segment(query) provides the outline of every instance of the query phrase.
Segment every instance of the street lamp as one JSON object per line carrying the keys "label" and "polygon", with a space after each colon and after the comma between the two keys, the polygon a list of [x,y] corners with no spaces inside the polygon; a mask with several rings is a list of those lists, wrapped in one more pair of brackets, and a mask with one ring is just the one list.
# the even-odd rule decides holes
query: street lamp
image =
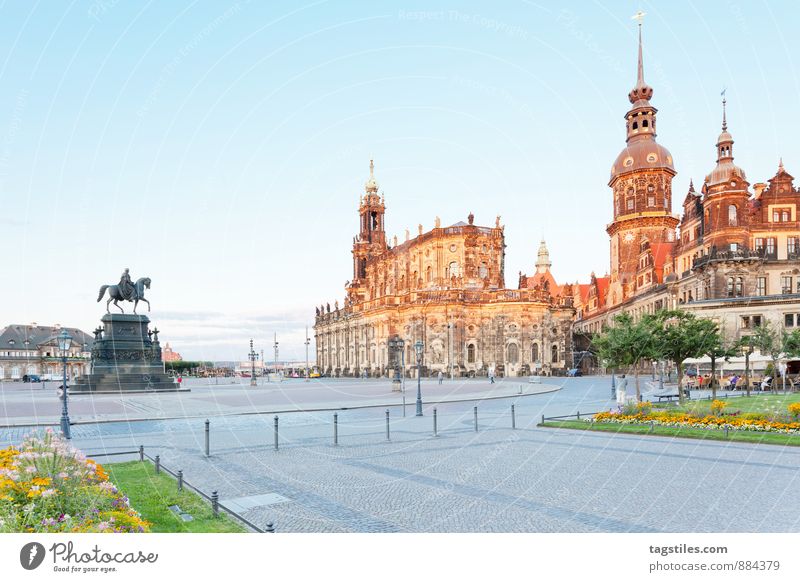
{"label": "street lamp", "polygon": [[305,381],[310,381],[309,374],[309,352],[310,338],[308,335],[308,327],[306,327],[306,337],[305,341],[306,355],[306,364],[305,377]]}
{"label": "street lamp", "polygon": [[250,386],[255,386],[257,385],[255,373],[255,363],[257,356],[258,358],[257,354],[254,350],[253,345],[253,338],[250,341],[250,349],[249,358],[251,362],[251,375]]}
{"label": "street lamp", "polygon": [[66,439],[71,439],[70,425],[70,421],[68,413],[68,400],[67,377],[67,358],[71,343],[73,338],[69,334],[64,328],[58,336],[58,346],[62,356],[63,370],[62,399],[63,403],[62,408],[62,413],[60,421],[61,430]]}
{"label": "street lamp", "polygon": [[278,369],[277,367],[278,363],[278,359],[279,349],[278,350],[279,343],[277,340],[277,334],[275,331],[274,338],[274,360],[276,377],[278,373]]}
{"label": "street lamp", "polygon": [[422,409],[421,384],[421,367],[424,345],[421,340],[417,340],[414,345],[417,361],[417,366],[418,386],[416,402],[416,416],[423,416]]}

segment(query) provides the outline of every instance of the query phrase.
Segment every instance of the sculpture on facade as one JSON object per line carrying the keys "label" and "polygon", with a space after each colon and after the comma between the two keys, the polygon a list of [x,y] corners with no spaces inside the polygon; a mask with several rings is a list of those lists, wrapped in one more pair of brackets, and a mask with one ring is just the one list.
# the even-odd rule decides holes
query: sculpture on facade
{"label": "sculpture on facade", "polygon": [[133,313],[136,313],[136,309],[140,300],[146,303],[150,312],[150,304],[148,300],[144,298],[144,290],[150,288],[151,283],[151,279],[146,277],[140,278],[134,283],[131,278],[129,273],[129,269],[125,268],[118,285],[105,285],[101,286],[97,301],[100,302],[108,289],[107,313],[110,313],[110,307],[111,301],[124,314],[124,310],[118,303],[119,300],[125,301],[134,302]]}

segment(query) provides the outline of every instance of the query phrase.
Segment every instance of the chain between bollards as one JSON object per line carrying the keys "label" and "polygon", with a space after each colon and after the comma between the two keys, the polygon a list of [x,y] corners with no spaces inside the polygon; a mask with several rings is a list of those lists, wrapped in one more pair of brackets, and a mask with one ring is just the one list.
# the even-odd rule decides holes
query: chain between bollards
{"label": "chain between bollards", "polygon": [[211,500],[213,515],[215,518],[219,517],[219,498],[218,491],[214,490],[211,495]]}
{"label": "chain between bollards", "polygon": [[386,431],[386,440],[389,441],[390,439],[390,413],[389,409],[386,409],[385,413]]}
{"label": "chain between bollards", "polygon": [[207,418],[205,421],[205,456],[208,457],[210,456],[210,422]]}
{"label": "chain between bollards", "polygon": [[178,470],[177,475],[177,484],[178,492],[182,492],[183,490],[183,472],[182,470]]}
{"label": "chain between bollards", "polygon": [[438,437],[437,416],[437,408],[433,407],[433,436]]}
{"label": "chain between bollards", "polygon": [[279,419],[276,414],[274,417],[274,449],[276,452],[279,448]]}
{"label": "chain between bollards", "polygon": [[154,465],[155,463],[155,472],[156,474],[160,474],[161,467],[160,460],[160,455],[156,455]]}
{"label": "chain between bollards", "polygon": [[478,433],[478,407],[474,406],[473,410],[474,414],[474,431]]}
{"label": "chain between bollards", "polygon": [[334,413],[333,416],[333,442],[334,446],[338,446],[338,413]]}
{"label": "chain between bollards", "polygon": [[512,429],[516,429],[515,407],[512,403],[511,408],[511,415]]}

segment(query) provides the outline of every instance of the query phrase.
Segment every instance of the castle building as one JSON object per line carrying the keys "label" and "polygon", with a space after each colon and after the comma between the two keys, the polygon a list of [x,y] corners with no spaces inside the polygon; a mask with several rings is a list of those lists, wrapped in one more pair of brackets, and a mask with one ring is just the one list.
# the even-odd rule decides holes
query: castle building
{"label": "castle building", "polygon": [[181,361],[182,357],[180,353],[174,351],[170,345],[168,341],[163,349],[162,347],[162,361],[166,362]]}
{"label": "castle building", "polygon": [[546,374],[561,372],[572,365],[570,331],[574,315],[572,286],[559,286],[551,274],[549,252],[542,241],[533,278],[520,274],[519,289],[505,289],[504,279],[505,240],[499,215],[493,227],[477,226],[471,213],[466,221],[443,227],[437,217],[434,228],[425,233],[421,224],[414,238],[407,230],[404,242],[387,241],[385,226],[385,198],[379,195],[373,161],[359,206],[359,231],[353,242],[353,279],[346,284],[344,304],[318,306],[315,320],[316,362],[323,373],[335,376],[382,376],[401,366],[412,376],[417,365],[414,344],[420,340],[423,345],[421,368],[424,375],[441,372],[455,376],[487,375],[491,370],[498,375],[525,375],[535,372]]}
{"label": "castle building", "polygon": [[[697,193],[691,180],[679,217],[672,214],[671,184],[676,172],[672,156],[666,148],[656,142],[656,110],[650,103],[654,90],[644,82],[641,28],[640,24],[637,81],[629,96],[632,107],[626,115],[627,144],[612,166],[609,185],[612,190],[613,220],[607,229],[611,244],[609,275],[602,277],[591,276],[589,284],[573,284],[573,303],[577,312],[574,333],[577,353],[588,354],[591,336],[603,330],[619,312],[628,312],[636,317],[665,308],[683,308],[716,321],[727,341],[734,342],[752,333],[753,328],[767,321],[789,330],[800,326],[800,192],[780,161],[776,175],[764,183],[750,184],[744,170],[734,163],[734,139],[728,128],[725,98],[722,102],[722,127],[715,146],[716,162]],[[591,368],[595,363],[590,356],[583,365]]]}
{"label": "castle building", "polygon": [[51,326],[40,326],[34,323],[29,325],[13,324],[4,327],[0,332],[0,381],[21,381],[27,376],[39,376],[44,378],[61,379],[63,372],[63,359],[58,347],[58,334],[64,329],[73,337],[71,347],[67,356],[67,373],[69,380],[86,374],[90,367],[90,359],[93,337],[77,328],[63,328],[59,325]]}

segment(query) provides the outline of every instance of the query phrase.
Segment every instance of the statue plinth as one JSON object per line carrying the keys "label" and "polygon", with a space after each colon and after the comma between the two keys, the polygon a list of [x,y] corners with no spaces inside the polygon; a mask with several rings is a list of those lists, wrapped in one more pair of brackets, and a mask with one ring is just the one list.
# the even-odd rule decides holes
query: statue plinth
{"label": "statue plinth", "polygon": [[148,330],[149,319],[146,315],[126,314],[107,314],[102,317],[103,330],[94,341],[91,356],[91,373],[86,376],[79,377],[70,387],[70,393],[92,393],[158,391],[175,391],[179,388],[164,371],[160,345],[156,334]]}

